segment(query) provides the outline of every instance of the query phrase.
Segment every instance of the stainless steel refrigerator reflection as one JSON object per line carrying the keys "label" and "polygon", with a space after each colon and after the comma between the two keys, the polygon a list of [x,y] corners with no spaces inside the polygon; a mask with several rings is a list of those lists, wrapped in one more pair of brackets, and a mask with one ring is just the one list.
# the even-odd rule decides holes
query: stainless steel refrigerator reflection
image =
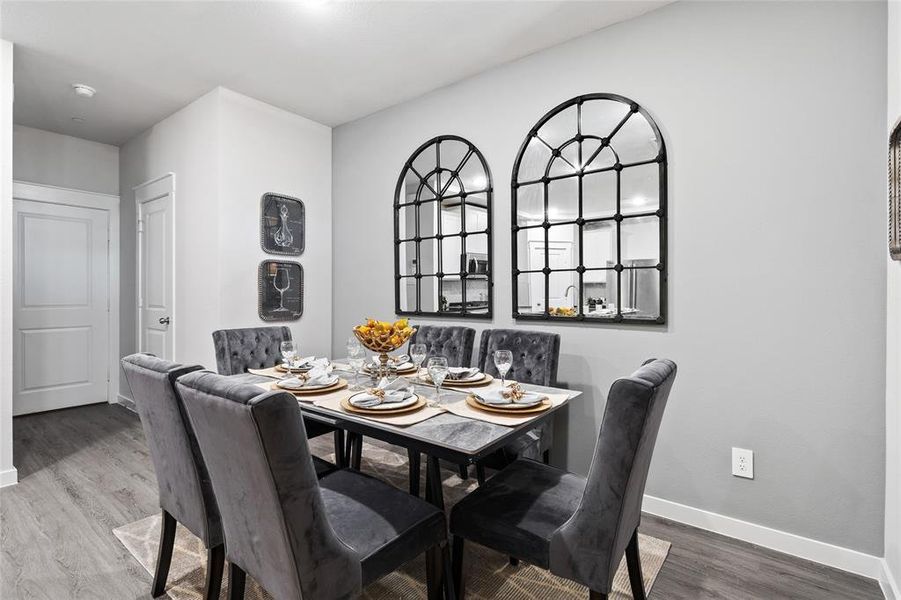
{"label": "stainless steel refrigerator reflection", "polygon": [[[660,273],[654,268],[659,261],[652,259],[626,261],[623,265],[625,269],[621,273],[622,290],[621,305],[624,316],[641,317],[659,317],[660,283]],[[608,302],[615,303],[617,299],[616,277],[610,277],[612,284]],[[614,263],[607,263],[612,267]],[[638,267],[652,267],[650,268],[636,268]]]}

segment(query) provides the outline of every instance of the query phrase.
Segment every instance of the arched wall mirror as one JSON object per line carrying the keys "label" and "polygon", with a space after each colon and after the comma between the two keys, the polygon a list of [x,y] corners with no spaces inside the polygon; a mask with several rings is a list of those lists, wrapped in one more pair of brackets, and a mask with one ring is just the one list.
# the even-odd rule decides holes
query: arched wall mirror
{"label": "arched wall mirror", "polygon": [[590,94],[568,100],[547,113],[528,134],[515,160],[512,179],[513,316],[518,319],[579,320],[592,322],[665,323],[666,311],[666,150],[656,123],[642,107],[625,97],[611,94]]}
{"label": "arched wall mirror", "polygon": [[490,318],[493,312],[492,287],[492,250],[491,227],[492,182],[488,166],[483,156],[473,144],[459,136],[440,136],[427,141],[415,151],[405,165],[397,183],[395,195],[395,312],[400,315],[436,315],[469,318]]}

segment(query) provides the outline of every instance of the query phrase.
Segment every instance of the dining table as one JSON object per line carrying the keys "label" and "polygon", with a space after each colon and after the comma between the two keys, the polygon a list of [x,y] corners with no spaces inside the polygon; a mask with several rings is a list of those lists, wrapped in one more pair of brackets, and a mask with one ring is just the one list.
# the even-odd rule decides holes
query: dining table
{"label": "dining table", "polygon": [[[580,391],[563,388],[521,384],[523,390],[542,394],[555,400],[549,408],[538,414],[521,417],[505,418],[492,414],[479,415],[464,407],[466,397],[480,388],[456,388],[446,382],[440,391],[440,402],[436,405],[437,393],[435,386],[424,382],[418,375],[409,378],[409,383],[417,394],[427,401],[432,416],[411,424],[399,425],[376,417],[348,412],[333,402],[323,406],[315,394],[297,396],[303,418],[321,423],[347,432],[351,450],[349,457],[336,457],[336,462],[359,467],[363,437],[379,440],[407,449],[411,456],[421,454],[426,457],[426,500],[444,510],[444,500],[440,472],[440,460],[445,460],[458,465],[473,465],[486,458],[528,432],[544,424],[573,400],[581,395]],[[230,376],[267,389],[280,377],[270,371],[271,376],[249,373]],[[331,362],[334,373],[352,382],[354,375],[346,360],[336,359]],[[362,372],[357,378],[367,388],[377,382]],[[341,393],[348,397],[354,393],[346,387]]]}

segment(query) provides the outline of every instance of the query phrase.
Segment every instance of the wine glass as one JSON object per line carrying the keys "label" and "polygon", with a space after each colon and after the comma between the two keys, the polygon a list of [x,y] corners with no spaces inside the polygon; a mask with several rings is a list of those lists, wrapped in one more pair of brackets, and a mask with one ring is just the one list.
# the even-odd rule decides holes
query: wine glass
{"label": "wine glass", "polygon": [[280,294],[280,303],[279,308],[273,310],[276,311],[285,311],[289,310],[284,306],[284,293],[289,289],[291,284],[290,275],[287,268],[277,268],[273,278],[273,286]]}
{"label": "wine glass", "polygon": [[441,387],[448,373],[448,362],[446,358],[442,357],[434,357],[429,359],[427,368],[429,376],[436,387],[436,399],[433,405],[437,405],[440,404],[440,395]]}
{"label": "wine glass", "polygon": [[295,362],[298,358],[298,349],[294,342],[289,340],[280,342],[280,351],[283,358],[283,361],[287,368],[288,373],[290,374],[291,370],[294,366]]}
{"label": "wine glass", "polygon": [[364,365],[365,359],[365,353],[363,348],[356,338],[348,338],[347,345],[348,361],[354,373],[354,381],[351,389],[355,391],[361,389],[358,384],[358,378],[359,370]]}
{"label": "wine glass", "polygon": [[417,343],[410,346],[410,355],[411,359],[415,364],[417,377],[419,376],[422,364],[427,356],[428,351],[426,345]]}
{"label": "wine glass", "polygon": [[496,350],[493,355],[494,363],[502,378],[502,388],[505,384],[505,378],[507,373],[511,367],[513,359],[512,352],[508,350]]}

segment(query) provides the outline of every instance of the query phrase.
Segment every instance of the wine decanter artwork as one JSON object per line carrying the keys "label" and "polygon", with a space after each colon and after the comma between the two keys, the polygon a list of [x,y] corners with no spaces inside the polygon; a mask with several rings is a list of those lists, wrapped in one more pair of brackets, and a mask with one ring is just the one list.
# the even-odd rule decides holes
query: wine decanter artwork
{"label": "wine decanter artwork", "polygon": [[273,235],[274,241],[279,247],[290,247],[293,243],[294,239],[289,226],[288,219],[289,210],[287,206],[283,204],[279,205],[280,225]]}
{"label": "wine decanter artwork", "polygon": [[261,197],[260,232],[261,248],[269,254],[296,256],[302,254],[305,244],[305,210],[304,203],[299,199],[280,194],[266,193]]}

